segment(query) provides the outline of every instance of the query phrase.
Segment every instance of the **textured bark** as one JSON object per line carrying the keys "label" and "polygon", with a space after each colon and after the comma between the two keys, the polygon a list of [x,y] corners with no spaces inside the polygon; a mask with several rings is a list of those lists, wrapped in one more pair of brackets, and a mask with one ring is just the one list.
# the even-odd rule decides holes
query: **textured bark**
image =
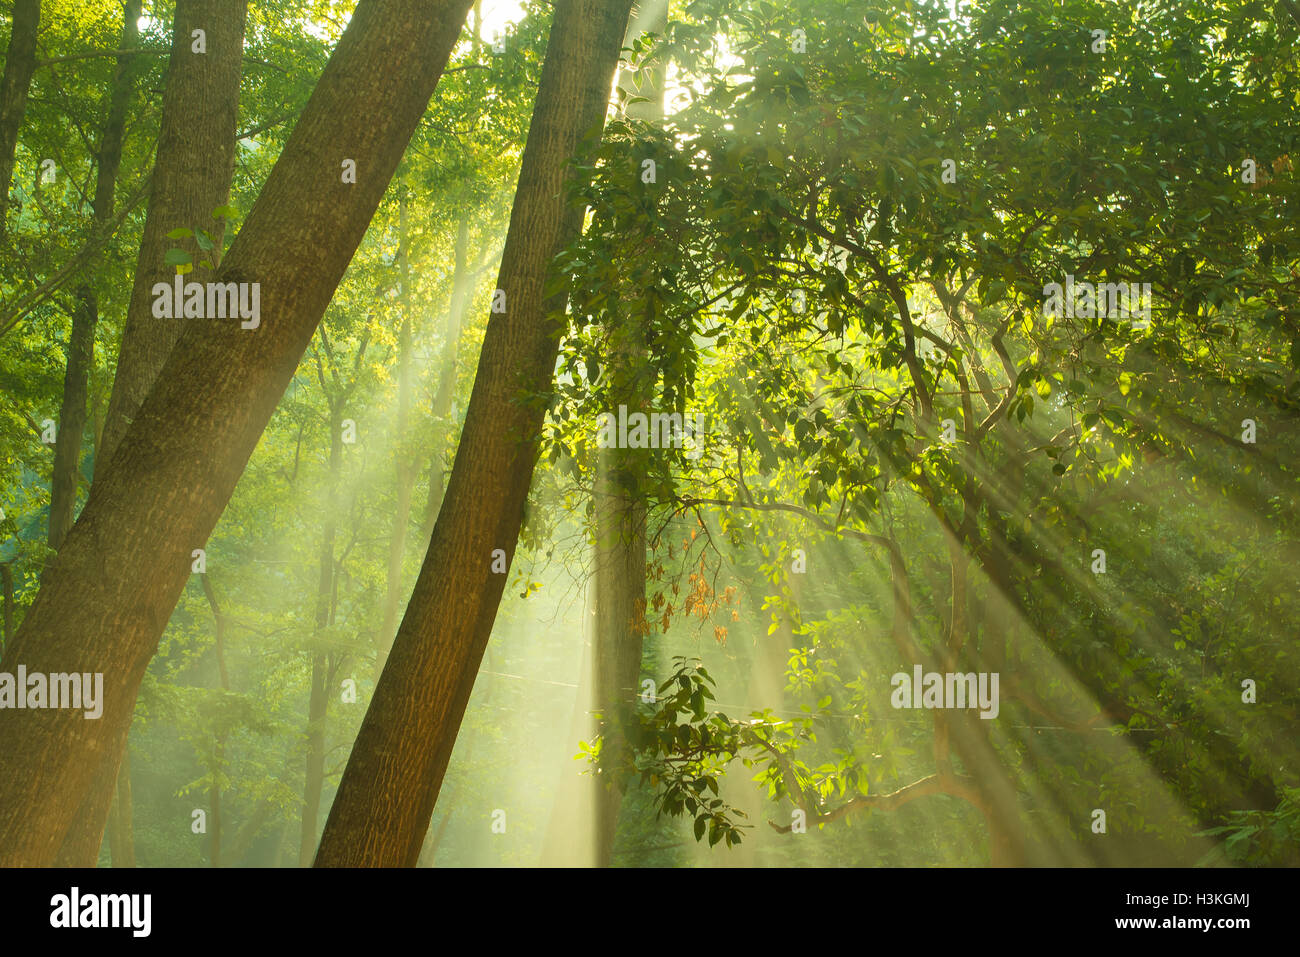
{"label": "textured bark", "polygon": [[28,92],[36,61],[36,43],[40,17],[40,0],[13,0],[11,41],[6,52],[4,73],[0,85],[0,242],[5,238],[9,189],[12,179],[18,135],[25,114]]}
{"label": "textured bark", "polygon": [[[206,542],[371,219],[446,63],[469,0],[361,0],[257,201],[217,273],[217,281],[261,283],[261,325],[255,330],[242,330],[237,321],[203,321],[188,328],[131,425],[57,556],[5,659],[35,672],[103,672],[104,716],[91,722],[74,710],[5,710],[0,713],[0,866],[51,863],[98,766],[129,725],[141,678],[190,573],[190,551]],[[341,183],[341,160],[356,160],[356,184]]]}
{"label": "textured bark", "polygon": [[556,359],[560,323],[552,314],[564,301],[544,300],[543,289],[550,262],[560,247],[580,231],[582,212],[564,196],[568,162],[585,134],[597,132],[602,125],[631,0],[558,0],[528,137],[498,281],[506,297],[506,312],[490,317],[461,441],[426,559],[336,795],[316,859],[317,866],[415,866],[507,578],[491,571],[492,551],[500,548],[511,558],[517,542]]}
{"label": "textured bark", "polygon": [[[64,387],[53,463],[48,541],[51,548],[58,550],[73,523],[77,498],[81,446],[87,418],[88,380],[93,363],[94,336],[98,318],[98,298],[93,286],[88,282],[78,287],[68,348]],[[113,216],[115,192],[120,165],[127,111],[133,90],[131,68],[134,57],[118,57],[113,80],[107,98],[107,108],[96,159],[96,185],[92,205],[91,235],[106,229]],[[137,40],[142,0],[128,0],[123,7],[123,28],[119,49],[133,49]],[[92,276],[99,266],[99,255],[92,255],[83,268]]]}
{"label": "textured bark", "polygon": [[[155,167],[125,327],[98,460],[99,472],[109,463],[182,332],[181,321],[153,318],[151,289],[156,282],[173,280],[176,270],[163,262],[167,249],[177,247],[189,252],[195,265],[185,280],[203,283],[214,278],[199,262],[223,248],[225,219],[213,219],[213,210],[228,203],[236,153],[236,129],[247,0],[177,0]],[[215,248],[212,254],[203,253],[193,239],[168,239],[165,233],[180,228],[202,228],[211,235]],[[191,32],[198,28],[206,32],[207,53],[193,54]]]}

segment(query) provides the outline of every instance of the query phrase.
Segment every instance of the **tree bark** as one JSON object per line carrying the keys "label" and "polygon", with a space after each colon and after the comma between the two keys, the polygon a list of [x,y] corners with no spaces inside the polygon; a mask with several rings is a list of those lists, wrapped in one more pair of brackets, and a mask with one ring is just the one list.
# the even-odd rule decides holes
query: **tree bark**
{"label": "tree bark", "polygon": [[[88,380],[93,363],[95,329],[98,321],[98,298],[92,282],[86,281],[77,288],[71,333],[69,338],[63,395],[53,462],[48,543],[55,551],[59,548],[73,523],[78,492],[80,455],[87,416]],[[113,80],[107,98],[107,108],[96,159],[96,183],[92,206],[91,236],[105,229],[113,217],[115,193],[122,152],[127,111],[133,90],[132,65],[134,56],[118,57]],[[137,41],[142,0],[128,0],[123,7],[124,17],[120,49],[132,49]],[[87,275],[93,276],[99,265],[99,255],[92,255],[84,266]]]}
{"label": "tree bark", "polygon": [[36,43],[40,17],[40,0],[14,0],[12,15],[12,32],[6,55],[3,78],[0,82],[0,242],[5,241],[9,189],[11,185],[18,135],[25,113],[30,82],[36,65]]}
{"label": "tree bark", "polygon": [[566,198],[567,163],[585,134],[598,132],[603,122],[631,0],[558,0],[517,188],[498,283],[505,296],[505,312],[490,317],[459,449],[426,559],[342,779],[316,858],[317,866],[415,866],[464,712],[492,627],[507,576],[491,572],[493,550],[502,549],[511,558],[517,542],[555,365],[563,299],[544,299],[543,288],[553,255],[581,229],[583,210]]}
{"label": "tree bark", "polygon": [[[175,269],[164,262],[165,251],[176,246],[190,253],[195,267],[184,279],[202,283],[213,279],[212,272],[199,265],[201,258],[218,256],[224,241],[225,218],[213,218],[213,211],[229,202],[236,151],[236,132],[247,0],[177,0],[155,166],[135,275],[105,424],[102,448],[97,451],[99,472],[109,463],[182,332],[182,321],[155,318],[152,313],[154,283],[174,281]],[[193,238],[169,239],[165,234],[179,228],[201,228],[210,233],[215,249],[205,254]],[[206,31],[207,53],[193,54],[191,33],[197,28]]]}
{"label": "tree bark", "polygon": [[[361,0],[259,197],[214,278],[221,282],[260,282],[260,326],[242,330],[238,322],[207,320],[187,328],[114,454],[56,558],[6,657],[34,672],[101,672],[104,676],[104,716],[96,722],[68,709],[0,711],[0,866],[47,864],[53,860],[99,765],[130,722],[139,683],[190,573],[190,551],[206,542],[371,219],[445,65],[469,5],[468,0]],[[356,160],[356,183],[343,183],[340,174],[343,158]]]}

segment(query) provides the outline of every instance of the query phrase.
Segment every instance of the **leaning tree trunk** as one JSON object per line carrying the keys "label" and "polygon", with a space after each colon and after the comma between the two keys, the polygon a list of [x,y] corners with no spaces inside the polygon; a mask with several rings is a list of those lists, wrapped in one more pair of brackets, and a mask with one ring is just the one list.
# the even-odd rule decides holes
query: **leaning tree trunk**
{"label": "leaning tree trunk", "polygon": [[[141,680],[190,573],[191,550],[202,546],[213,529],[371,219],[456,42],[470,0],[361,0],[259,197],[216,274],[221,282],[260,282],[260,326],[242,330],[238,321],[208,321],[190,326],[166,363],[60,551],[5,658],[36,672],[101,672],[104,676],[104,715],[96,722],[71,709],[0,710],[0,866],[50,864],[105,754],[119,753]],[[355,161],[355,183],[342,181],[343,160]]]}
{"label": "leaning tree trunk", "polygon": [[557,0],[499,275],[506,311],[490,317],[459,449],[426,559],[339,787],[316,859],[317,866],[415,866],[507,578],[492,571],[494,549],[512,556],[520,530],[557,354],[563,299],[544,297],[543,288],[554,254],[580,232],[583,210],[566,198],[567,165],[583,138],[602,126],[631,0]]}
{"label": "leaning tree trunk", "polygon": [[40,17],[40,0],[14,0],[12,14],[12,28],[10,42],[6,54],[3,78],[0,82],[0,243],[5,239],[9,188],[11,184],[18,136],[25,113],[30,82],[36,65],[36,43]]}
{"label": "leaning tree trunk", "polygon": [[[105,426],[96,453],[96,471],[101,477],[180,331],[179,321],[153,318],[150,293],[153,283],[170,278],[162,258],[170,245],[186,248],[197,264],[201,252],[194,240],[168,240],[164,233],[180,227],[208,227],[218,250],[223,240],[223,221],[212,222],[212,210],[228,201],[234,163],[236,123],[246,6],[245,0],[177,0],[157,152],[143,234]],[[118,763],[126,748],[127,728],[123,728],[118,741],[106,749],[93,783],[59,854],[58,863],[68,866],[94,866],[114,794]],[[86,286],[79,293],[79,322],[86,342],[80,351],[88,367],[97,307],[93,292]],[[60,443],[74,428],[78,450],[84,417],[84,374],[79,416],[60,422]],[[71,525],[76,486],[74,470],[70,495],[64,495],[65,514],[58,520],[61,543]],[[201,55],[192,52],[192,30],[204,29],[208,51]],[[212,277],[198,265],[186,279],[201,281]],[[127,29],[135,35],[136,21],[127,10]],[[51,545],[54,541],[56,508],[52,502]],[[73,344],[78,340],[78,321],[74,321]],[[70,345],[69,378],[72,374],[72,350]],[[56,443],[56,489],[59,448]]]}

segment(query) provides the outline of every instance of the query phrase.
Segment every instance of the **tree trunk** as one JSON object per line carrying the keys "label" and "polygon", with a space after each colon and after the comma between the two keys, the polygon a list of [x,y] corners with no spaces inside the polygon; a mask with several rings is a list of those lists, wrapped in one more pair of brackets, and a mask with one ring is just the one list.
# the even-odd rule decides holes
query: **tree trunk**
{"label": "tree trunk", "polygon": [[[154,318],[152,310],[154,284],[174,281],[175,269],[163,261],[168,248],[179,247],[191,255],[195,268],[185,276],[186,281],[205,282],[213,279],[211,272],[198,264],[202,258],[220,254],[224,239],[225,218],[213,218],[213,211],[229,202],[236,151],[237,120],[247,0],[177,0],[170,57],[164,91],[156,162],[125,327],[104,429],[103,447],[97,451],[99,472],[109,463],[182,332],[182,321]],[[215,250],[204,254],[194,239],[169,239],[165,234],[179,228],[201,228],[210,234]],[[191,33],[197,28],[206,31],[207,53],[193,54]]]}
{"label": "tree trunk", "polygon": [[312,660],[312,680],[309,704],[306,765],[305,769],[303,805],[300,822],[299,867],[309,867],[315,850],[320,801],[324,783],[325,721],[327,716],[328,674],[328,661],[323,653],[315,653]]}
{"label": "tree trunk", "polygon": [[[595,597],[594,704],[601,714],[602,757],[619,767],[627,748],[625,726],[632,718],[637,698],[646,623],[646,514],[644,496],[638,485],[644,472],[646,455],[643,450],[602,449],[596,492]],[[595,864],[604,868],[610,865],[624,785],[602,775],[596,793]],[[628,404],[630,410],[647,411],[645,400]],[[618,398],[628,400],[638,391],[630,388]]]}
{"label": "tree trunk", "polygon": [[[602,750],[617,767],[626,748],[625,725],[633,716],[647,630],[645,593],[647,580],[646,505],[640,479],[649,469],[647,449],[606,449],[598,456],[595,486],[595,707],[603,714]],[[613,385],[610,392],[611,412],[617,415],[619,405],[647,413],[654,385],[639,317],[620,313],[610,317],[608,369]],[[623,782],[601,779],[596,791],[595,865],[609,867],[624,793]],[[663,122],[664,70],[655,68],[642,77],[639,92],[648,102],[629,105],[627,115],[653,123]],[[663,34],[667,17],[667,0],[645,0],[632,14],[623,46],[630,46],[643,33]],[[630,90],[634,85],[629,72],[621,85]]]}
{"label": "tree trunk", "polygon": [[338,507],[338,486],[342,463],[342,433],[343,399],[331,400],[330,433],[330,468],[328,497],[319,556],[319,575],[315,614],[315,641],[317,645],[313,655],[307,734],[307,753],[301,821],[299,863],[300,867],[309,867],[316,848],[319,810],[324,780],[326,722],[332,672],[328,654],[322,647],[326,639],[325,631],[332,623],[335,558],[335,542]]}
{"label": "tree trunk", "polygon": [[[92,283],[88,281],[78,287],[68,346],[64,388],[52,472],[48,545],[57,551],[73,523],[78,492],[80,455],[87,414],[88,380],[93,363],[95,329],[98,319],[98,298]],[[96,182],[90,231],[92,235],[104,229],[113,216],[114,198],[123,144],[126,116],[133,89],[133,80],[130,74],[133,56],[118,57],[113,81],[107,96],[107,110],[96,159]],[[142,0],[129,0],[123,6],[124,20],[119,49],[133,49],[137,41]],[[91,255],[83,268],[92,277],[99,267],[99,255]]]}
{"label": "tree trunk", "polygon": [[93,363],[94,335],[98,317],[98,302],[96,293],[90,285],[82,284],[76,292],[76,304],[72,314],[72,326],[67,347],[65,378],[52,467],[48,544],[53,549],[58,550],[72,525],[77,498],[79,465],[86,414],[88,376]]}
{"label": "tree trunk", "polygon": [[398,395],[395,443],[396,485],[396,503],[391,534],[376,674],[380,673],[396,631],[402,590],[401,586],[408,524],[410,519],[413,488],[417,470],[409,445],[408,429],[413,387],[411,355],[412,333],[411,322],[412,312],[410,287],[408,201],[405,192],[400,200],[399,213],[400,240],[398,262],[401,281],[402,322],[399,330],[397,365]]}
{"label": "tree trunk", "polygon": [[542,296],[549,264],[560,247],[580,232],[583,210],[566,198],[568,163],[584,135],[602,126],[631,0],[558,0],[528,137],[498,281],[506,309],[490,318],[455,463],[422,571],[343,776],[316,858],[317,866],[415,866],[506,581],[491,570],[495,548],[511,557],[517,542],[555,366],[564,300]]}
{"label": "tree trunk", "polygon": [[456,442],[456,424],[451,414],[452,405],[455,401],[461,361],[466,357],[459,354],[465,346],[461,339],[465,324],[465,317],[478,275],[485,269],[491,246],[484,242],[476,267],[469,268],[467,256],[469,249],[469,216],[462,216],[456,230],[455,259],[452,269],[451,304],[447,311],[447,344],[439,363],[438,388],[433,395],[433,420],[447,427],[429,459],[429,497],[424,504],[424,517],[420,524],[420,545],[422,550],[429,551],[429,539],[447,488],[442,473],[442,464]]}
{"label": "tree trunk", "polygon": [[35,67],[36,43],[40,17],[40,0],[14,0],[12,14],[12,32],[6,56],[3,78],[0,82],[0,242],[5,241],[9,189],[12,179],[18,135],[24,117],[30,83]]}
{"label": "tree trunk", "polygon": [[[0,711],[0,866],[47,864],[53,860],[99,765],[128,728],[140,681],[190,573],[190,551],[206,542],[371,219],[446,63],[469,0],[361,0],[259,197],[218,271],[217,281],[260,283],[260,326],[252,331],[231,320],[198,322],[186,330],[130,426],[46,576],[9,652],[33,672],[99,672],[104,674],[104,716],[95,722],[72,710]],[[339,172],[344,158],[356,161],[356,183],[343,183]]]}
{"label": "tree trunk", "polygon": [[[222,791],[219,784],[224,758],[226,739],[224,732],[216,738],[210,790],[209,813],[210,867],[217,868],[221,867],[222,811]],[[229,678],[225,659],[224,640],[226,620],[218,602],[209,574],[205,572],[201,577],[202,587],[214,617],[214,647],[218,665],[219,687],[224,692],[230,692]]]}

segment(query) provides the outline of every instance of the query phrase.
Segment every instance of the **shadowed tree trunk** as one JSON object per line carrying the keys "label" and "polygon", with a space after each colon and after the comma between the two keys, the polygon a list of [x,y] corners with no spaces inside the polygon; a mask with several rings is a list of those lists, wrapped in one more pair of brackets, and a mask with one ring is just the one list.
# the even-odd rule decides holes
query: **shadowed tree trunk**
{"label": "shadowed tree trunk", "polygon": [[14,0],[12,14],[12,28],[10,41],[6,54],[3,78],[0,82],[0,243],[7,237],[6,228],[9,189],[12,179],[18,135],[25,114],[28,92],[36,61],[36,43],[40,17],[40,0]]}
{"label": "shadowed tree trunk", "polygon": [[[190,573],[190,551],[207,541],[382,197],[459,35],[469,0],[361,0],[259,197],[218,271],[217,281],[260,283],[260,326],[241,330],[239,321],[203,321],[187,328],[120,444],[56,558],[5,659],[35,672],[99,672],[104,674],[104,716],[95,722],[69,709],[0,710],[0,866],[49,864],[54,857],[105,754],[119,753],[143,674]],[[356,183],[342,182],[344,159],[355,161]]]}
{"label": "shadowed tree trunk", "polygon": [[[68,347],[65,379],[52,472],[48,542],[51,548],[58,550],[73,523],[77,498],[80,453],[87,415],[88,379],[93,363],[95,329],[98,321],[98,297],[93,285],[88,282],[78,286]],[[97,153],[91,234],[105,229],[113,216],[114,196],[121,159],[126,115],[133,89],[133,81],[130,73],[133,57],[119,57],[107,101],[107,111]],[[129,0],[123,5],[124,21],[119,49],[133,49],[136,43],[142,0]],[[87,275],[94,275],[99,263],[99,255],[91,255],[84,267]]]}
{"label": "shadowed tree trunk", "polygon": [[316,859],[317,866],[415,866],[507,578],[491,571],[494,549],[513,555],[521,525],[556,360],[562,300],[543,298],[550,260],[580,230],[583,210],[566,198],[567,164],[584,136],[602,127],[631,0],[557,0],[498,280],[506,309],[489,320],[460,445],[426,559],[336,795]]}
{"label": "shadowed tree trunk", "polygon": [[[194,240],[170,240],[163,234],[180,226],[208,228],[219,251],[223,234],[223,221],[210,218],[214,208],[227,202],[234,163],[236,121],[246,6],[245,0],[177,0],[158,147],[144,229],[112,391],[100,444],[96,447],[96,472],[102,477],[144,394],[152,387],[157,371],[179,336],[180,322],[152,317],[150,290],[154,282],[168,280],[174,271],[162,263],[166,248],[173,245],[187,249],[197,265],[201,252]],[[94,866],[114,792],[119,759],[126,747],[129,719],[116,743],[106,749],[93,784],[59,853],[59,864],[66,866]],[[78,315],[74,320],[73,345],[80,335],[86,340],[79,350],[81,398],[61,420],[59,440],[75,429],[74,443],[79,451],[84,413],[85,376],[89,366],[98,303],[88,286],[78,291]],[[73,465],[70,494],[65,494],[59,546],[71,525],[76,489]],[[192,30],[205,30],[207,53],[192,53]],[[186,278],[200,282],[212,277],[198,265]],[[135,37],[139,3],[124,30]],[[51,541],[54,545],[56,507],[52,501]],[[73,349],[70,345],[69,378],[73,376]],[[56,444],[56,486],[59,452]],[[70,408],[65,387],[65,411]],[[96,225],[101,221],[97,202]]]}

